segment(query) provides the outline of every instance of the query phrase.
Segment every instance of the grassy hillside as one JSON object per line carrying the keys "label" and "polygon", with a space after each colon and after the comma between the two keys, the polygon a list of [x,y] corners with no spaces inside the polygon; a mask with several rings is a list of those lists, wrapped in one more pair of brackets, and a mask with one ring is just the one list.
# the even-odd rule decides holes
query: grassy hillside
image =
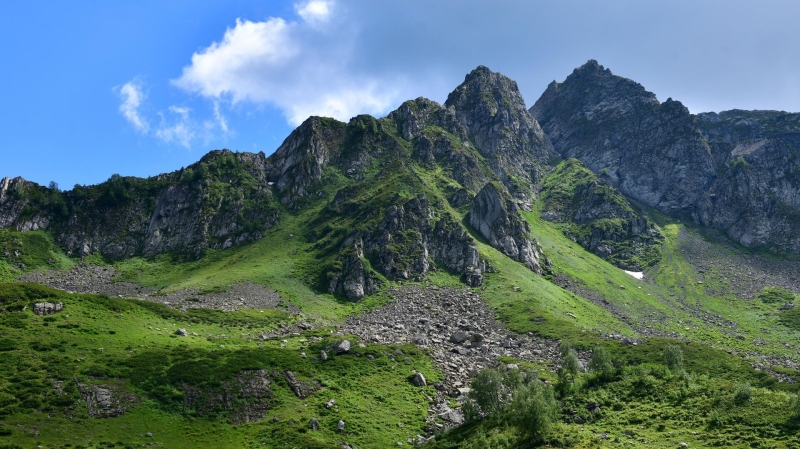
{"label": "grassy hillside", "polygon": [[[414,347],[367,345],[324,362],[311,360],[339,338],[326,329],[264,341],[260,334],[292,319],[288,314],[272,310],[237,312],[193,311],[182,313],[154,303],[65,293],[29,284],[0,284],[0,300],[64,302],[64,310],[55,316],[39,317],[27,310],[0,314],[2,333],[0,340],[0,444],[23,447],[138,447],[144,443],[155,443],[164,447],[331,447],[331,441],[345,440],[362,447],[387,447],[421,432],[431,387],[415,388],[408,379],[417,369],[435,382],[439,374],[426,357]],[[317,382],[323,389],[305,399],[296,398],[280,375],[272,378],[267,417],[260,422],[230,426],[234,411],[186,406],[187,391],[218,391],[244,370],[295,371],[298,380]],[[77,383],[107,387],[136,397],[129,411],[117,418],[90,418]],[[308,432],[309,419],[318,418],[321,431]],[[336,424],[341,419],[348,425],[343,435],[336,432]],[[409,361],[395,360],[396,349],[401,349]],[[174,335],[178,328],[186,328],[188,337]],[[330,409],[324,405],[333,398],[337,405]],[[248,402],[236,396],[234,403]]]}

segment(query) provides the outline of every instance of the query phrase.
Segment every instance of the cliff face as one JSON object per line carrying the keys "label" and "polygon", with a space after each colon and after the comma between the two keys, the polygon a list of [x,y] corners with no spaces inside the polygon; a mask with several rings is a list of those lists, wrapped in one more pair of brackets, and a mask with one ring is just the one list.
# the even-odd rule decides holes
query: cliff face
{"label": "cliff face", "polygon": [[529,194],[530,186],[541,178],[543,169],[555,154],[542,129],[537,121],[526,109],[524,101],[515,82],[502,74],[493,72],[484,66],[480,66],[467,75],[464,82],[449,94],[445,106],[453,110],[459,123],[463,125],[479,151],[486,159],[491,168],[499,178],[514,195],[524,199]]}
{"label": "cliff face", "polygon": [[470,226],[480,233],[489,243],[493,247],[509,257],[522,263],[528,268],[538,274],[542,274],[549,271],[549,261],[543,256],[543,252],[537,241],[531,238],[529,225],[521,216],[515,204],[508,195],[503,187],[497,184],[489,183],[478,193],[471,207],[467,216]]}
{"label": "cliff face", "polygon": [[560,83],[553,82],[530,110],[541,124],[556,150],[562,157],[579,159],[595,173],[604,176],[613,187],[634,200],[674,216],[690,218],[699,224],[717,229],[744,246],[772,251],[797,253],[800,249],[797,236],[800,205],[798,200],[797,153],[800,148],[798,115],[771,111],[731,111],[693,116],[680,103],[669,99],[662,104],[638,83],[615,75],[595,62],[590,60]]}
{"label": "cliff face", "polygon": [[173,251],[195,258],[200,257],[206,248],[223,248],[261,238],[263,231],[277,224],[277,205],[266,179],[264,154],[236,153],[225,150],[209,153],[197,163],[180,171],[145,179],[114,175],[106,183],[61,192],[17,178],[0,181],[0,226],[23,230],[48,229],[54,236],[55,240],[69,255],[82,256],[97,252],[110,259],[120,259],[138,255],[147,257]]}
{"label": "cliff face", "polygon": [[716,175],[710,149],[689,112],[681,103],[669,99],[660,104],[653,94],[634,81],[614,75],[595,61],[590,61],[574,71],[563,83],[551,83],[541,97],[530,110],[541,124],[556,150],[563,158],[578,158],[594,172],[607,174],[613,185],[623,193],[647,205],[671,214],[686,214],[691,212],[700,194],[710,186]]}
{"label": "cliff face", "polygon": [[722,230],[733,239],[748,247],[761,247],[777,252],[800,252],[800,115],[774,111],[733,111],[699,114],[697,120],[701,130],[713,149],[719,176],[697,204],[696,220],[701,224]]}

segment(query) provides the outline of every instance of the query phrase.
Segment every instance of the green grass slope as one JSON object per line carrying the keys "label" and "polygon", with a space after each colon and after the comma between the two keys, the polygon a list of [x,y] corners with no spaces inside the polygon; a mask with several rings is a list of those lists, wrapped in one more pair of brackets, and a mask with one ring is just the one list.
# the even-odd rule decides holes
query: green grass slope
{"label": "green grass slope", "polygon": [[[64,302],[65,310],[53,316],[38,317],[28,310],[0,313],[0,445],[27,447],[133,447],[153,443],[169,448],[212,447],[338,447],[335,441],[348,441],[361,447],[384,448],[421,433],[431,387],[415,388],[408,378],[420,370],[433,382],[441,375],[417,348],[371,345],[354,348],[351,354],[333,357],[324,363],[300,357],[301,350],[313,357],[337,338],[326,329],[263,341],[259,335],[292,318],[287,313],[271,310],[239,312],[198,311],[183,313],[154,303],[66,293],[29,284],[0,284],[0,300],[21,299],[32,303],[38,301]],[[232,426],[224,409],[200,415],[198,410],[185,408],[185,387],[215,391],[244,369],[292,370],[300,381],[316,381],[324,388],[307,399],[297,399],[280,376],[272,381],[268,418],[256,423]],[[90,418],[76,387],[77,383],[112,385],[139,398],[124,415],[114,418]],[[308,431],[309,419],[318,418],[321,428],[319,432]],[[335,430],[339,418],[348,425],[342,435]],[[174,330],[185,327],[190,336],[177,337]],[[334,398],[337,406],[329,409],[324,404]],[[395,360],[395,349],[405,352],[401,359]]]}

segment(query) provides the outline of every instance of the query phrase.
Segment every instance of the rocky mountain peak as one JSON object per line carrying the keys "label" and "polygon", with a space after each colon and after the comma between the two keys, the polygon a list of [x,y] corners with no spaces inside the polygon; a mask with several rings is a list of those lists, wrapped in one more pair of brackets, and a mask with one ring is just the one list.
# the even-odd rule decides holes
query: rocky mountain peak
{"label": "rocky mountain peak", "polygon": [[453,110],[458,121],[464,127],[480,153],[487,158],[490,166],[509,189],[515,193],[525,189],[515,179],[531,182],[538,180],[541,167],[546,165],[552,155],[552,149],[536,119],[527,111],[516,82],[501,74],[480,66],[467,75],[464,82],[449,94],[445,106]]}
{"label": "rocky mountain peak", "polygon": [[551,84],[530,111],[540,122],[557,152],[564,158],[574,157],[580,160],[596,173],[606,173],[615,187],[625,194],[643,203],[669,213],[689,214],[701,192],[710,185],[716,174],[710,150],[689,111],[679,102],[670,100],[661,105],[653,93],[647,91],[638,82],[616,75],[593,60],[577,69],[560,84]]}

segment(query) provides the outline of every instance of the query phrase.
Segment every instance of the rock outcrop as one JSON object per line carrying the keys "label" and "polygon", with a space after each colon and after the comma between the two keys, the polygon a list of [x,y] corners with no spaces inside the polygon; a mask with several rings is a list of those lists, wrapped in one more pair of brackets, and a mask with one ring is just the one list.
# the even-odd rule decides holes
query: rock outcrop
{"label": "rock outcrop", "polygon": [[134,404],[138,402],[138,398],[134,395],[124,391],[123,387],[117,385],[103,384],[87,384],[79,382],[77,384],[81,397],[86,404],[89,416],[93,418],[109,418],[121,416]]}
{"label": "rock outcrop", "polygon": [[693,115],[680,103],[671,99],[660,103],[653,94],[634,81],[614,75],[594,60],[575,70],[563,83],[552,83],[529,111],[535,116],[561,156],[578,158],[594,172],[607,178],[612,186],[636,201],[676,217],[692,219],[699,224],[719,230],[743,246],[775,252],[800,253],[800,180],[800,164],[797,155],[800,150],[800,115],[776,111],[731,111]]}
{"label": "rock outcrop", "polygon": [[179,171],[145,179],[115,175],[102,184],[87,187],[77,186],[72,190],[63,192],[17,178],[0,180],[0,226],[25,231],[45,229],[52,233],[56,241],[69,255],[82,256],[97,252],[110,259],[121,259],[137,255],[148,257],[174,251],[194,258],[201,257],[205,248],[224,248],[259,239],[264,231],[277,223],[276,201],[267,180],[266,159],[263,153],[239,153],[223,150],[209,152],[199,162]]}
{"label": "rock outcrop", "polygon": [[445,106],[454,110],[456,118],[464,127],[480,153],[486,158],[490,167],[513,194],[526,195],[531,185],[540,178],[542,171],[554,154],[552,148],[537,120],[526,109],[524,101],[515,82],[502,74],[494,72],[483,66],[479,66],[465,77],[465,81],[449,94]]}
{"label": "rock outcrop", "polygon": [[607,175],[613,186],[641,203],[671,214],[690,214],[700,196],[712,183],[716,173],[709,147],[688,110],[679,102],[669,99],[661,104],[653,94],[634,81],[618,76],[592,60],[577,69],[562,83],[552,82],[530,110],[544,129],[557,152],[564,158],[577,158],[593,171]]}
{"label": "rock outcrop", "polygon": [[60,312],[63,310],[64,306],[62,302],[55,303],[47,302],[40,302],[34,304],[33,313],[39,316],[46,316],[55,314]]}
{"label": "rock outcrop", "polygon": [[482,281],[481,273],[486,270],[485,263],[481,260],[475,242],[461,225],[446,213],[434,211],[424,194],[389,207],[378,225],[374,228],[368,228],[350,235],[343,242],[330,278],[329,292],[341,294],[356,301],[378,289],[378,278],[369,271],[373,269],[390,279],[397,280],[419,279],[438,265],[469,280],[471,285],[479,286]]}
{"label": "rock outcrop", "polygon": [[478,232],[488,241],[490,245],[509,257],[522,263],[528,268],[538,274],[543,274],[549,270],[549,261],[544,257],[542,249],[530,235],[530,228],[527,222],[522,218],[516,205],[500,184],[488,183],[477,195],[467,217],[470,226]]}
{"label": "rock outcrop", "polygon": [[198,416],[207,416],[222,412],[227,413],[228,419],[232,424],[241,424],[258,421],[264,418],[271,406],[270,400],[273,396],[271,389],[271,377],[276,377],[276,373],[266,370],[243,370],[231,381],[226,381],[218,388],[202,389],[187,385],[183,385],[183,405],[184,413],[191,411]]}
{"label": "rock outcrop", "polygon": [[546,178],[541,192],[542,202],[542,219],[563,224],[563,232],[586,249],[626,270],[641,271],[660,259],[660,244],[663,238],[657,226],[649,221],[644,213],[632,204],[612,186],[606,176],[597,176],[576,159],[568,159],[557,166],[553,172]]}
{"label": "rock outcrop", "polygon": [[723,230],[728,236],[747,247],[761,247],[773,252],[800,252],[800,155],[800,114],[775,111],[746,111],[735,110],[718,113],[699,114],[697,118],[700,128],[711,146],[719,175],[713,184],[699,200],[695,218],[700,224]]}

